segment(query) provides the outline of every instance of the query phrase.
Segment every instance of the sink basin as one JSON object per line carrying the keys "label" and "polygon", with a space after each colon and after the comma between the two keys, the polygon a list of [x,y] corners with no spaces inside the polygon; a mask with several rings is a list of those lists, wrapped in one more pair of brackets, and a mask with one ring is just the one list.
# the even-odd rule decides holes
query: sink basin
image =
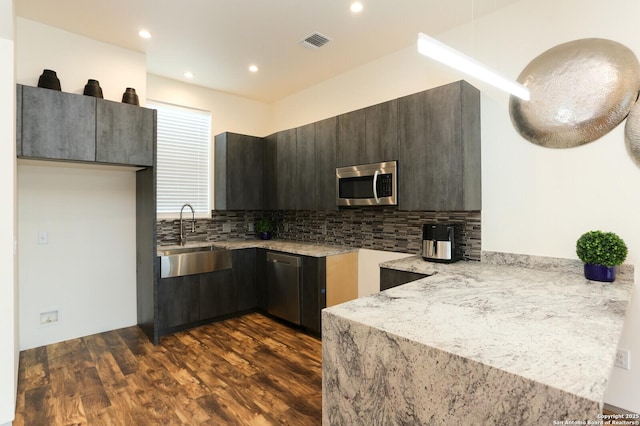
{"label": "sink basin", "polygon": [[207,246],[203,247],[182,247],[163,250],[158,250],[158,256],[168,256],[188,253],[201,252],[205,252],[217,250],[217,249],[211,246]]}
{"label": "sink basin", "polygon": [[227,270],[232,268],[231,251],[208,246],[206,247],[183,247],[157,251],[160,258],[160,277],[165,278]]}

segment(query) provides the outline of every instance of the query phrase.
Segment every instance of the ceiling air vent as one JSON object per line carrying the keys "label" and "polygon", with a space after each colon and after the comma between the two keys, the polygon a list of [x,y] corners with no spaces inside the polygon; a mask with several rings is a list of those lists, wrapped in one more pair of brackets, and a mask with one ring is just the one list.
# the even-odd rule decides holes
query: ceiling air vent
{"label": "ceiling air vent", "polygon": [[306,47],[315,49],[320,47],[332,40],[325,35],[315,32],[304,39],[299,43]]}

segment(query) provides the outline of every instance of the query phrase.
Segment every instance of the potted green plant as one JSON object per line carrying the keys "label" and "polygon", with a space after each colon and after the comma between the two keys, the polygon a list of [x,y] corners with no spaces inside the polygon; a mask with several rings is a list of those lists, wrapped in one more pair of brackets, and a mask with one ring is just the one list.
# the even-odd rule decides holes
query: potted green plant
{"label": "potted green plant", "polygon": [[271,239],[274,230],[274,226],[272,221],[268,219],[263,218],[256,221],[255,226],[255,230],[262,240],[267,240]]}
{"label": "potted green plant", "polygon": [[597,230],[584,233],[577,241],[576,246],[577,257],[584,262],[584,274],[587,279],[596,281],[613,282],[615,279],[616,266],[622,264],[626,258],[628,251],[626,244],[619,236],[612,232],[604,232]]}

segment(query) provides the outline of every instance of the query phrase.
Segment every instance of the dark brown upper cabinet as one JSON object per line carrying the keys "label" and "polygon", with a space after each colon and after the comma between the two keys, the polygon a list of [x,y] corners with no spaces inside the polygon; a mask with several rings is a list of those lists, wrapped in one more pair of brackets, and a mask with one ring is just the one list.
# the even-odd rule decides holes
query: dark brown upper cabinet
{"label": "dark brown upper cabinet", "polygon": [[398,157],[398,100],[392,100],[338,116],[338,135],[336,167],[340,167],[389,161],[396,161]]}
{"label": "dark brown upper cabinet", "polygon": [[264,208],[263,186],[265,142],[263,138],[227,132],[215,136],[214,140],[215,158],[214,175],[215,197],[215,210],[260,210]]}
{"label": "dark brown upper cabinet", "polygon": [[481,166],[480,93],[477,89],[464,81],[459,81],[398,99],[399,101],[399,160],[398,192],[400,210],[456,211],[481,209]]}
{"label": "dark brown upper cabinet", "polygon": [[337,210],[336,199],[336,184],[335,180],[336,158],[337,136],[337,117],[332,117],[315,123],[315,173],[314,180],[316,187],[316,195],[315,210]]}
{"label": "dark brown upper cabinet", "polygon": [[156,128],[154,110],[123,103],[119,103],[101,99],[96,99],[96,161],[105,163],[134,165],[141,166],[153,166],[153,153],[154,133]]}
{"label": "dark brown upper cabinet", "polygon": [[20,156],[38,159],[63,160],[92,162],[96,161],[96,145],[95,141],[96,123],[96,98],[66,93],[48,89],[26,86],[22,86],[22,97],[18,104],[22,109],[16,113],[20,118],[18,129],[21,133],[17,139],[21,142],[18,152]]}
{"label": "dark brown upper cabinet", "polygon": [[17,153],[19,157],[39,159],[140,166],[153,166],[156,122],[156,115],[154,110],[82,95],[73,94],[42,88],[18,85],[17,116]]}
{"label": "dark brown upper cabinet", "polygon": [[296,196],[295,210],[317,210],[318,186],[316,180],[317,173],[316,152],[315,147],[316,143],[315,132],[315,123],[296,128],[296,169],[297,173],[295,194]]}

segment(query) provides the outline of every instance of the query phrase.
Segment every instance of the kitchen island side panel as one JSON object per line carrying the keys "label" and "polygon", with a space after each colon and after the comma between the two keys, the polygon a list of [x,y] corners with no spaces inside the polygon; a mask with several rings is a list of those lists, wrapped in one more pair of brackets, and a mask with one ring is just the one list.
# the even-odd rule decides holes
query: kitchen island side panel
{"label": "kitchen island side panel", "polygon": [[323,346],[323,425],[366,424],[464,424],[523,425],[552,424],[553,420],[567,419],[578,420],[597,419],[601,409],[599,402],[571,394],[499,369],[400,337],[323,311],[322,326]]}

